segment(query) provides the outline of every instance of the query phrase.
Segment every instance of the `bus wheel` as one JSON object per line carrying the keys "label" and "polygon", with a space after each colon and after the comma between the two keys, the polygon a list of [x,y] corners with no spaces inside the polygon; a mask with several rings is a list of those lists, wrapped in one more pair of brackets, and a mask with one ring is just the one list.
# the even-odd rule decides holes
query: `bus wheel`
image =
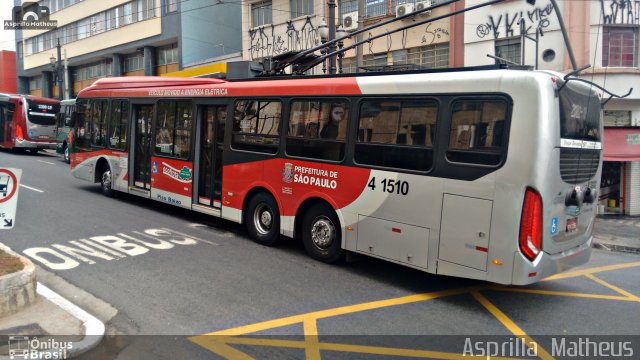
{"label": "bus wheel", "polygon": [[114,191],[112,188],[112,173],[109,166],[105,165],[103,168],[101,176],[101,188],[103,195],[110,197],[114,197]]}
{"label": "bus wheel", "polygon": [[249,233],[253,240],[262,245],[273,245],[278,242],[280,233],[280,216],[278,207],[273,197],[263,192],[254,196],[249,203],[247,217],[247,228]]}
{"label": "bus wheel", "polygon": [[63,145],[63,154],[64,160],[66,163],[70,163],[70,151],[67,145]]}
{"label": "bus wheel", "polygon": [[331,207],[326,204],[316,204],[309,209],[304,216],[302,233],[303,243],[307,252],[312,258],[328,263],[333,263],[341,261],[344,257],[345,253],[341,246],[341,229],[338,217]]}

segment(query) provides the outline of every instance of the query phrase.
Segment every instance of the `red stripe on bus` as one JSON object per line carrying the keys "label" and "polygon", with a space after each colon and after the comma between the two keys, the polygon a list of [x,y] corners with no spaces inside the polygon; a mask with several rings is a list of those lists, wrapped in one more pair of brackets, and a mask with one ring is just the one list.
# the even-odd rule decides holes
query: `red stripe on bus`
{"label": "red stripe on bus", "polygon": [[392,228],[392,232],[401,233],[401,229],[397,228]]}
{"label": "red stripe on bus", "polygon": [[484,247],[476,246],[475,249],[482,252],[488,252],[488,248]]}

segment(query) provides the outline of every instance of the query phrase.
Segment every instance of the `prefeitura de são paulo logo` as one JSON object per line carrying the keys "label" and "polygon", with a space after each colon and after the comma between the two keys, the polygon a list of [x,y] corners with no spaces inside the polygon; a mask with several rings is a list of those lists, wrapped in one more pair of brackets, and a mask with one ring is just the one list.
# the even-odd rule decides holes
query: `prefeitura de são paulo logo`
{"label": "prefeitura de s\u00e3o paulo logo", "polygon": [[287,183],[291,183],[293,181],[294,175],[293,164],[291,163],[286,163],[285,162],[283,172],[282,170],[283,181]]}

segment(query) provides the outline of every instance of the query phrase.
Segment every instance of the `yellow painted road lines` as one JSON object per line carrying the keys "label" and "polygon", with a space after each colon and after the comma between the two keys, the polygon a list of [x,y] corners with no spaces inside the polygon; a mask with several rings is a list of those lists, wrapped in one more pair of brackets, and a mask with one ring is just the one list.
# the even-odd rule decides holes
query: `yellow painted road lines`
{"label": "yellow painted road lines", "polygon": [[485,297],[476,291],[470,292],[474,298],[482,305],[499,321],[513,334],[519,338],[530,348],[536,351],[536,354],[542,359],[554,359],[545,349],[540,346],[505,314],[494,305]]}
{"label": "yellow painted road lines", "polygon": [[[250,355],[235,349],[231,345],[247,345],[301,349],[305,351],[308,360],[321,360],[321,351],[331,351],[415,358],[466,359],[470,357],[458,353],[347,344],[325,343],[320,341],[317,325],[317,320],[355,313],[420,302],[457,295],[470,294],[512,333],[531,349],[535,349],[541,359],[553,359],[551,355],[539,345],[512,320],[480,293],[486,291],[508,292],[619,301],[640,302],[640,297],[594,276],[595,273],[640,267],[640,261],[610,265],[577,270],[552,276],[541,281],[551,281],[584,276],[614,291],[621,295],[609,295],[530,289],[519,287],[510,287],[495,285],[484,285],[425,293],[340,307],[280,318],[213,332],[207,334],[190,337],[189,340],[223,357],[242,360],[253,359]],[[262,331],[274,329],[295,324],[303,324],[304,340],[288,340],[242,336]]]}

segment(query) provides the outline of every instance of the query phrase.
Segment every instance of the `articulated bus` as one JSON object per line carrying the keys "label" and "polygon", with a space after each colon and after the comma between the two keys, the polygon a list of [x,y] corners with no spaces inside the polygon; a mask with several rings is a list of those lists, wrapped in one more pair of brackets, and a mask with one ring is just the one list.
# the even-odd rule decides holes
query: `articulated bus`
{"label": "articulated bus", "polygon": [[101,184],[104,195],[123,192],[245,224],[251,237],[260,244],[272,245],[282,236],[301,239],[310,257],[329,263],[343,260],[348,252],[368,255],[428,272],[506,284],[530,284],[550,275],[587,262],[591,252],[592,235],[601,168],[602,121],[600,97],[589,85],[549,72],[486,67],[419,72],[335,76],[316,76],[232,81],[217,79],[138,77],[101,79],[79,93],[74,117],[71,168],[75,177]]}
{"label": "articulated bus", "polygon": [[0,147],[4,148],[20,150],[27,150],[32,153],[36,153],[42,149],[55,149],[56,114],[58,113],[60,108],[59,101],[51,99],[38,97],[27,95],[14,95],[0,94]]}

